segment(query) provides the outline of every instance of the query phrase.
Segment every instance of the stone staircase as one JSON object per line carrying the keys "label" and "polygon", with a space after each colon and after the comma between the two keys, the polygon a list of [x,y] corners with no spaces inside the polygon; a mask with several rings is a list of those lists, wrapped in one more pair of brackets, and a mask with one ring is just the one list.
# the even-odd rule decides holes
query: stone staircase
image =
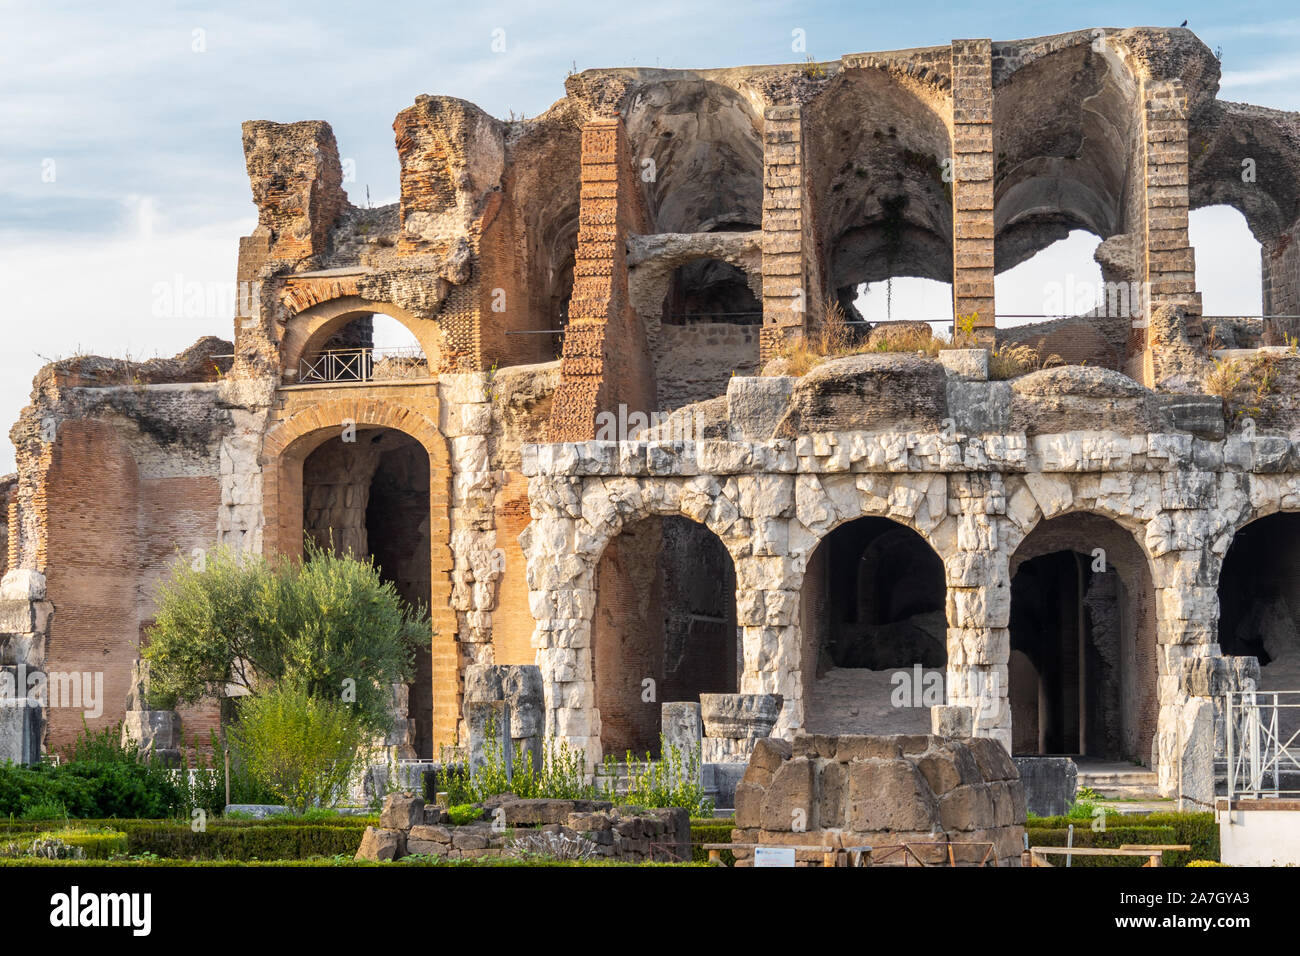
{"label": "stone staircase", "polygon": [[1083,761],[1078,763],[1078,789],[1090,788],[1105,799],[1147,801],[1160,799],[1156,771],[1130,763],[1110,762],[1103,763]]}

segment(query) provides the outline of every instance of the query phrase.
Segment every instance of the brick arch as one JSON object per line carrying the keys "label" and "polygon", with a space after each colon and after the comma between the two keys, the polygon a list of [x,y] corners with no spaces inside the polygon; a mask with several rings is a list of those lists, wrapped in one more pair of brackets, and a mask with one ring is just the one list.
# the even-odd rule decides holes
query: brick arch
{"label": "brick arch", "polygon": [[431,370],[437,370],[442,351],[440,326],[436,322],[420,318],[392,302],[366,299],[358,295],[343,295],[322,301],[307,298],[302,301],[311,303],[289,317],[280,348],[282,370],[296,374],[302,360],[320,348],[322,344],[356,318],[377,313],[392,317],[408,329],[420,344]]}
{"label": "brick arch", "polygon": [[308,405],[272,426],[264,437],[259,461],[263,472],[264,522],[263,548],[267,552],[300,557],[302,550],[302,471],[306,457],[332,436],[338,436],[347,421],[359,428],[389,428],[403,433],[418,441],[428,454],[430,470],[430,617],[432,626],[433,712],[433,746],[456,744],[460,705],[460,677],[457,616],[451,607],[453,557],[451,547],[450,500],[451,465],[447,442],[432,419],[424,413],[397,403],[375,398],[333,399]]}

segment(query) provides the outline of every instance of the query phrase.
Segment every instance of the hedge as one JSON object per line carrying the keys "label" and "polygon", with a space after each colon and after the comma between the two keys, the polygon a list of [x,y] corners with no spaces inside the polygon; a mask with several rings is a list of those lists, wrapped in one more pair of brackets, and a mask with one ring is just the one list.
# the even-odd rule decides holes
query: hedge
{"label": "hedge", "polygon": [[55,829],[42,832],[14,832],[0,837],[0,848],[11,844],[24,849],[30,848],[33,842],[39,838],[60,840],[64,844],[81,848],[86,859],[107,859],[127,852],[127,838],[125,833],[118,831],[90,831],[74,829],[59,830]]}
{"label": "hedge", "polygon": [[393,862],[358,861],[348,855],[344,857],[302,860],[234,861],[203,861],[167,859],[103,860],[90,860],[0,859],[0,868],[41,866],[46,867],[213,867],[444,867],[486,868],[491,867],[644,867],[667,868],[696,867],[696,863],[650,862],[636,862],[604,859],[587,861],[521,860],[510,858],[493,858],[451,859],[432,857],[409,858]]}
{"label": "hedge", "polygon": [[[1164,865],[1183,866],[1192,860],[1207,860],[1216,861],[1220,859],[1219,829],[1212,812],[1157,812],[1146,814],[1126,814],[1120,817],[1107,817],[1107,833],[1130,829],[1153,828],[1170,828],[1174,838],[1165,840],[1144,840],[1130,839],[1121,842],[1189,844],[1192,848],[1190,852],[1174,852],[1164,855]],[[1090,821],[1071,820],[1065,817],[1032,818],[1025,824],[1031,845],[1064,845],[1064,835],[1070,822],[1075,824],[1075,845],[1081,846],[1092,845],[1081,842],[1084,834],[1091,834]],[[1059,840],[1039,836],[1044,831],[1059,831],[1062,835]],[[1105,843],[1100,845],[1110,846],[1119,844]],[[1118,858],[1106,858],[1112,863]],[[1074,865],[1080,865],[1080,860],[1075,860]]]}
{"label": "hedge", "polygon": [[[205,830],[196,833],[187,822],[147,820],[99,821],[97,826],[117,831],[122,844],[116,852],[134,855],[148,853],[162,858],[245,861],[260,860],[300,860],[315,856],[353,855],[358,850],[366,827],[376,821],[366,818],[344,818],[340,820],[309,821],[209,821]],[[73,832],[62,823],[18,822],[0,826],[0,843],[28,842],[40,833],[59,837],[72,844],[64,835]],[[78,838],[92,835],[84,832]]]}
{"label": "hedge", "polygon": [[[708,861],[708,851],[704,849],[704,844],[715,843],[732,843],[732,831],[736,825],[733,818],[701,818],[690,820],[692,852],[692,861],[699,863]],[[734,855],[728,851],[723,851],[721,855],[722,861],[728,866],[734,865]]]}

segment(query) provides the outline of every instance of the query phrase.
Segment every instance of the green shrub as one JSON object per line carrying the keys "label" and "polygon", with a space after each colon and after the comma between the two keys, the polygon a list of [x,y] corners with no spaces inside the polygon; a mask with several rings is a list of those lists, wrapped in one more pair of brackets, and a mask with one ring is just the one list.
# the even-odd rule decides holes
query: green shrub
{"label": "green shrub", "polygon": [[[1177,851],[1164,855],[1164,865],[1181,866],[1195,859],[1216,860],[1220,858],[1219,829],[1212,812],[1157,812],[1144,814],[1127,814],[1122,816],[1123,827],[1116,826],[1112,817],[1107,817],[1107,832],[1130,827],[1151,828],[1170,828],[1173,832],[1173,839],[1158,841],[1127,840],[1131,843],[1158,842],[1191,845],[1191,852]],[[1037,838],[1036,834],[1041,830],[1059,830],[1063,833],[1069,823],[1075,822],[1076,841],[1082,831],[1092,832],[1088,828],[1078,826],[1077,822],[1065,817],[1046,817],[1027,820],[1026,827],[1032,845]],[[1043,843],[1042,845],[1063,845],[1063,843]]]}
{"label": "green shrub", "polygon": [[364,834],[365,825],[331,826],[314,823],[273,823],[263,821],[257,825],[236,827],[210,826],[199,832],[184,824],[151,821],[126,826],[127,852],[132,855],[150,853],[168,859],[237,860],[296,860],[316,856],[330,856],[343,853],[355,854]]}
{"label": "green shrub", "polygon": [[62,801],[55,798],[42,797],[24,806],[19,818],[26,821],[41,821],[66,819],[68,815],[67,807]]}
{"label": "green shrub", "polygon": [[483,807],[473,804],[462,804],[448,807],[448,813],[453,825],[460,826],[481,819],[484,812]]}
{"label": "green shrub", "polygon": [[[708,862],[708,851],[704,849],[704,844],[717,843],[731,843],[735,821],[731,818],[709,818],[705,819],[691,819],[690,826],[693,862]],[[726,866],[734,865],[734,855],[729,851],[722,851],[721,860]]]}
{"label": "green shrub", "polygon": [[60,840],[66,845],[81,848],[86,859],[107,859],[127,852],[128,846],[127,836],[124,832],[93,829],[64,829],[45,833],[44,837]]}
{"label": "green shrub", "polygon": [[244,698],[239,707],[239,722],[231,731],[231,741],[252,776],[277,795],[283,804],[300,813],[312,807],[334,807],[347,792],[357,768],[357,752],[369,733],[364,717],[345,704],[312,696],[304,689],[289,686]]}
{"label": "green shrub", "polygon": [[266,559],[215,548],[199,566],[179,558],[159,590],[155,621],[141,655],[150,663],[151,704],[168,707],[201,699],[213,685],[235,683],[254,693],[269,685],[299,688],[320,699],[348,699],[372,730],[387,730],[391,722],[388,703],[392,685],[409,680],[416,643],[426,643],[431,633],[426,615],[409,610],[391,583],[382,581],[373,560],[361,561],[308,541],[304,560]]}
{"label": "green shrub", "polygon": [[714,810],[713,801],[706,797],[699,781],[699,760],[693,753],[687,760],[675,745],[669,745],[661,735],[662,760],[654,761],[647,752],[643,763],[628,750],[626,757],[629,779],[628,790],[625,795],[617,795],[614,790],[616,777],[610,758],[606,758],[607,799],[619,803],[650,808],[683,807],[696,817],[708,817]]}

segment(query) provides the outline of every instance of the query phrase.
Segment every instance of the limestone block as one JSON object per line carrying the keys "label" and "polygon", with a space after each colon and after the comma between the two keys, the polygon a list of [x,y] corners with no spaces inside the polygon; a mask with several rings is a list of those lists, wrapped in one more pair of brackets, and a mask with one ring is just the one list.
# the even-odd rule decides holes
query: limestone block
{"label": "limestone block", "polygon": [[46,597],[46,578],[41,572],[29,569],[15,568],[5,573],[0,580],[0,600],[44,601]]}
{"label": "limestone block", "polygon": [[930,708],[932,728],[932,733],[937,736],[961,739],[970,738],[973,733],[973,713],[969,707],[950,705],[938,705]]}
{"label": "limestone block", "polygon": [[35,764],[40,762],[44,715],[41,703],[34,698],[11,696],[0,705],[0,764],[11,762],[18,764]]}
{"label": "limestone block", "polygon": [[856,831],[927,831],[938,818],[934,795],[915,764],[905,759],[897,758],[892,760],[878,759],[856,760],[848,765],[848,820],[850,828]]}
{"label": "limestone block", "polygon": [[989,349],[943,349],[936,355],[940,363],[954,377],[969,381],[988,381]]}
{"label": "limestone block", "polygon": [[740,739],[769,737],[781,711],[783,699],[780,695],[768,694],[701,694],[700,701],[704,730],[707,737]]}
{"label": "limestone block", "polygon": [[359,848],[355,856],[356,860],[381,861],[392,861],[405,855],[405,833],[399,830],[367,827]]}
{"label": "limestone block", "polygon": [[400,792],[396,792],[386,795],[380,816],[380,827],[388,829],[404,831],[424,824],[424,800],[420,797]]}
{"label": "limestone block", "polygon": [[701,717],[701,704],[693,702],[664,702],[661,706],[661,722],[665,760],[673,747],[678,755],[679,766],[673,773],[684,775],[693,761],[695,765],[694,777],[698,783],[703,762],[701,758],[703,727]]}
{"label": "limestone block", "polygon": [[763,829],[776,831],[809,830],[817,828],[814,777],[814,764],[806,757],[793,757],[781,764],[773,776],[772,783],[765,789],[760,814],[760,824]]}

